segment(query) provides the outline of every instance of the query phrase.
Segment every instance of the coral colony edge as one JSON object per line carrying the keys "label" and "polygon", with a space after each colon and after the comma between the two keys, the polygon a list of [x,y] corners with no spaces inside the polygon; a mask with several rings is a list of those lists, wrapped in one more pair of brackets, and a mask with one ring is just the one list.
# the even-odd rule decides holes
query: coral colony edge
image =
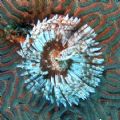
{"label": "coral colony edge", "polygon": [[101,48],[98,41],[97,43],[94,39],[97,35],[94,30],[90,26],[86,24],[82,26],[76,31],[75,28],[81,20],[76,17],[71,17],[67,14],[66,16],[59,15],[55,15],[51,18],[47,20],[46,17],[41,23],[39,19],[37,23],[33,28],[27,36],[25,42],[21,43],[21,50],[18,51],[18,55],[22,56],[23,60],[21,64],[17,65],[17,67],[21,68],[25,71],[20,76],[29,76],[25,81],[27,84],[26,88],[35,94],[39,94],[39,92],[42,92],[44,97],[52,103],[56,102],[58,106],[62,103],[65,107],[68,103],[71,107],[73,103],[74,104],[78,105],[80,100],[81,99],[86,100],[90,95],[90,93],[95,93],[95,87],[98,86],[103,72],[105,67],[101,64],[105,61],[101,56],[102,55]]}
{"label": "coral colony edge", "polygon": [[0,0],[0,120],[120,120],[120,4],[119,0]]}

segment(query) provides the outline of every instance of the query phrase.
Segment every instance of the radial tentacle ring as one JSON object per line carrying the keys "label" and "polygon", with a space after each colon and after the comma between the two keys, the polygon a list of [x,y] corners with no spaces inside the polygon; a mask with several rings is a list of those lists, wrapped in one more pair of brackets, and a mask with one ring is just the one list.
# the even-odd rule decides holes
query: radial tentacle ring
{"label": "radial tentacle ring", "polygon": [[18,55],[22,56],[23,60],[17,67],[21,68],[26,71],[22,73],[21,76],[28,76],[28,79],[24,80],[27,85],[27,89],[35,94],[39,94],[39,92],[42,92],[44,97],[52,102],[52,103],[56,101],[57,105],[63,104],[65,107],[68,103],[70,105],[74,104],[78,105],[80,99],[86,99],[90,94],[95,92],[95,87],[99,84],[104,68],[103,64],[104,60],[101,56],[102,54],[100,46],[99,48],[99,43],[94,40],[97,34],[95,32],[90,26],[86,24],[81,27],[77,30],[74,28],[82,21],[76,17],[69,17],[68,15],[64,16],[56,15],[49,19],[44,19],[41,23],[38,19],[38,23],[33,28],[31,32],[30,30],[30,35],[27,35],[25,42],[21,43],[21,50],[18,51]]}

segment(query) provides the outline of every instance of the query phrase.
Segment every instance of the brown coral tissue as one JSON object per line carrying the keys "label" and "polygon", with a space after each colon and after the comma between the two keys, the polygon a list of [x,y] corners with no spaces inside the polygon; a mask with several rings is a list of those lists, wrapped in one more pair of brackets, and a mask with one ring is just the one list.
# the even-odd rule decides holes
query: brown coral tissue
{"label": "brown coral tissue", "polygon": [[120,120],[120,1],[118,0],[0,0],[0,120]]}

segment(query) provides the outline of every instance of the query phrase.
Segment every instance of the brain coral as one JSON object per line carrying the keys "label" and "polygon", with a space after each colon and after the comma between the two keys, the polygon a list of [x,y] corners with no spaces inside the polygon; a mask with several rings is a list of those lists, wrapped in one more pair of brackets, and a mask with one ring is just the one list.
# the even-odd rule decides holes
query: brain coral
{"label": "brain coral", "polygon": [[120,11],[119,1],[115,0],[42,0],[1,0],[0,3],[0,119],[3,120],[119,120],[120,118],[120,53]]}

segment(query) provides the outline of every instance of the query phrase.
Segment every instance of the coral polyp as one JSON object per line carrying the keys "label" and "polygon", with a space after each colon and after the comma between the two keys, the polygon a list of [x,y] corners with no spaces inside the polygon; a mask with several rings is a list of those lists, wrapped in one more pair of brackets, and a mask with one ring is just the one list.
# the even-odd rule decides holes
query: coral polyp
{"label": "coral polyp", "polygon": [[88,98],[90,94],[95,92],[95,87],[99,85],[104,70],[104,66],[102,65],[104,61],[102,57],[102,51],[99,42],[94,41],[97,35],[94,30],[87,24],[82,25],[79,29],[75,28],[81,23],[81,19],[76,17],[69,17],[69,15],[64,16],[60,15],[55,15],[48,19],[46,17],[41,23],[39,19],[37,23],[30,32],[30,35],[28,34],[25,41],[21,43],[21,50],[18,51],[18,54],[23,58],[22,63],[16,66],[26,71],[20,75],[27,78],[25,81],[27,89],[31,91],[32,93],[37,94],[42,93],[45,98],[53,103],[57,103],[58,106],[62,104],[66,107],[68,105],[72,106],[74,104],[78,105],[81,99],[84,100]]}

